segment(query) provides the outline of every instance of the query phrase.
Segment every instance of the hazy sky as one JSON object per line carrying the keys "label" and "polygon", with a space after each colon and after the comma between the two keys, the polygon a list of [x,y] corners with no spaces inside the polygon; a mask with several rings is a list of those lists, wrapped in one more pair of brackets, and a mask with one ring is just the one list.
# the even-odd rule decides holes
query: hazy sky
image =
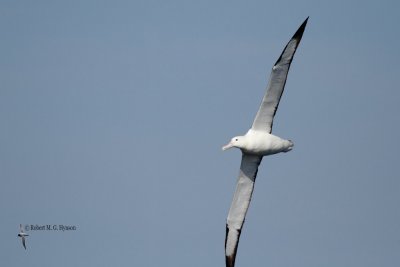
{"label": "hazy sky", "polygon": [[[265,89],[271,68],[287,42],[306,17],[310,17],[303,39],[292,64],[286,88],[275,120],[273,134],[294,140],[295,147],[292,152],[264,158],[259,171],[253,199],[242,234],[237,257],[237,266],[312,267],[400,267],[400,249],[399,106],[400,98],[399,77],[400,5],[398,1],[175,1],[2,1],[0,5],[0,237],[0,266],[195,266],[224,266],[225,221],[235,186],[240,160],[239,150],[220,151],[232,136],[245,133],[251,125]],[[69,225],[78,227],[75,231],[28,231],[26,252],[17,236],[20,223],[31,225]]]}

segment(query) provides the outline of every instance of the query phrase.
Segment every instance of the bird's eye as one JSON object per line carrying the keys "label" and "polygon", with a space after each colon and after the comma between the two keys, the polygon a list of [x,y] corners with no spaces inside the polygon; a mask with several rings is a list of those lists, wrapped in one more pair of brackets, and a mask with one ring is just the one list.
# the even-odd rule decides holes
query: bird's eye
{"label": "bird's eye", "polygon": [[235,141],[238,141],[238,139],[235,139]]}

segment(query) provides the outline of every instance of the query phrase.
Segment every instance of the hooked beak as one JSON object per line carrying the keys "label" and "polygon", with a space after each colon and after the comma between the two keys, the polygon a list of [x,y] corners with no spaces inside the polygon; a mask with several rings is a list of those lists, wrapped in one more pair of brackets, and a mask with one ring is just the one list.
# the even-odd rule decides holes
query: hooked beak
{"label": "hooked beak", "polygon": [[233,147],[233,145],[231,142],[226,145],[222,147],[223,152],[224,151],[228,149]]}

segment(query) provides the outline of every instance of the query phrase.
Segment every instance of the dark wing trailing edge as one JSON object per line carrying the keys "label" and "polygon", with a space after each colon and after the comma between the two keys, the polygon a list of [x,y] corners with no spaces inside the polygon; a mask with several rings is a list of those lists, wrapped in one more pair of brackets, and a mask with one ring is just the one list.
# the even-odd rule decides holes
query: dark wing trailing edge
{"label": "dark wing trailing edge", "polygon": [[258,170],[258,167],[262,159],[262,156],[251,155],[243,153],[241,163],[239,175],[237,182],[237,186],[229,212],[226,227],[225,249],[226,261],[226,267],[233,267],[235,262],[236,255],[240,234],[251,199],[255,181]]}
{"label": "dark wing trailing edge", "polygon": [[273,120],[280,101],[280,99],[283,93],[288,73],[293,57],[300,42],[306,26],[308,20],[308,16],[288,43],[280,56],[273,67],[272,70],[266,92],[263,99],[252,126],[252,129],[257,130],[266,131],[270,134],[272,130]]}

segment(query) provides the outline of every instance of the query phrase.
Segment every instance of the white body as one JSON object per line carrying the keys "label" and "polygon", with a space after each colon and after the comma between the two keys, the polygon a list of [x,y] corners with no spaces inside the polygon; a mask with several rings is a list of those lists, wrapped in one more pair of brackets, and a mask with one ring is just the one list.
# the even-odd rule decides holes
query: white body
{"label": "white body", "polygon": [[287,152],[293,149],[293,142],[289,140],[286,140],[272,134],[268,133],[264,131],[259,131],[251,129],[243,136],[239,136],[232,138],[229,144],[223,147],[224,150],[234,147],[241,148],[242,152],[253,155],[264,156],[270,155],[282,152]]}

